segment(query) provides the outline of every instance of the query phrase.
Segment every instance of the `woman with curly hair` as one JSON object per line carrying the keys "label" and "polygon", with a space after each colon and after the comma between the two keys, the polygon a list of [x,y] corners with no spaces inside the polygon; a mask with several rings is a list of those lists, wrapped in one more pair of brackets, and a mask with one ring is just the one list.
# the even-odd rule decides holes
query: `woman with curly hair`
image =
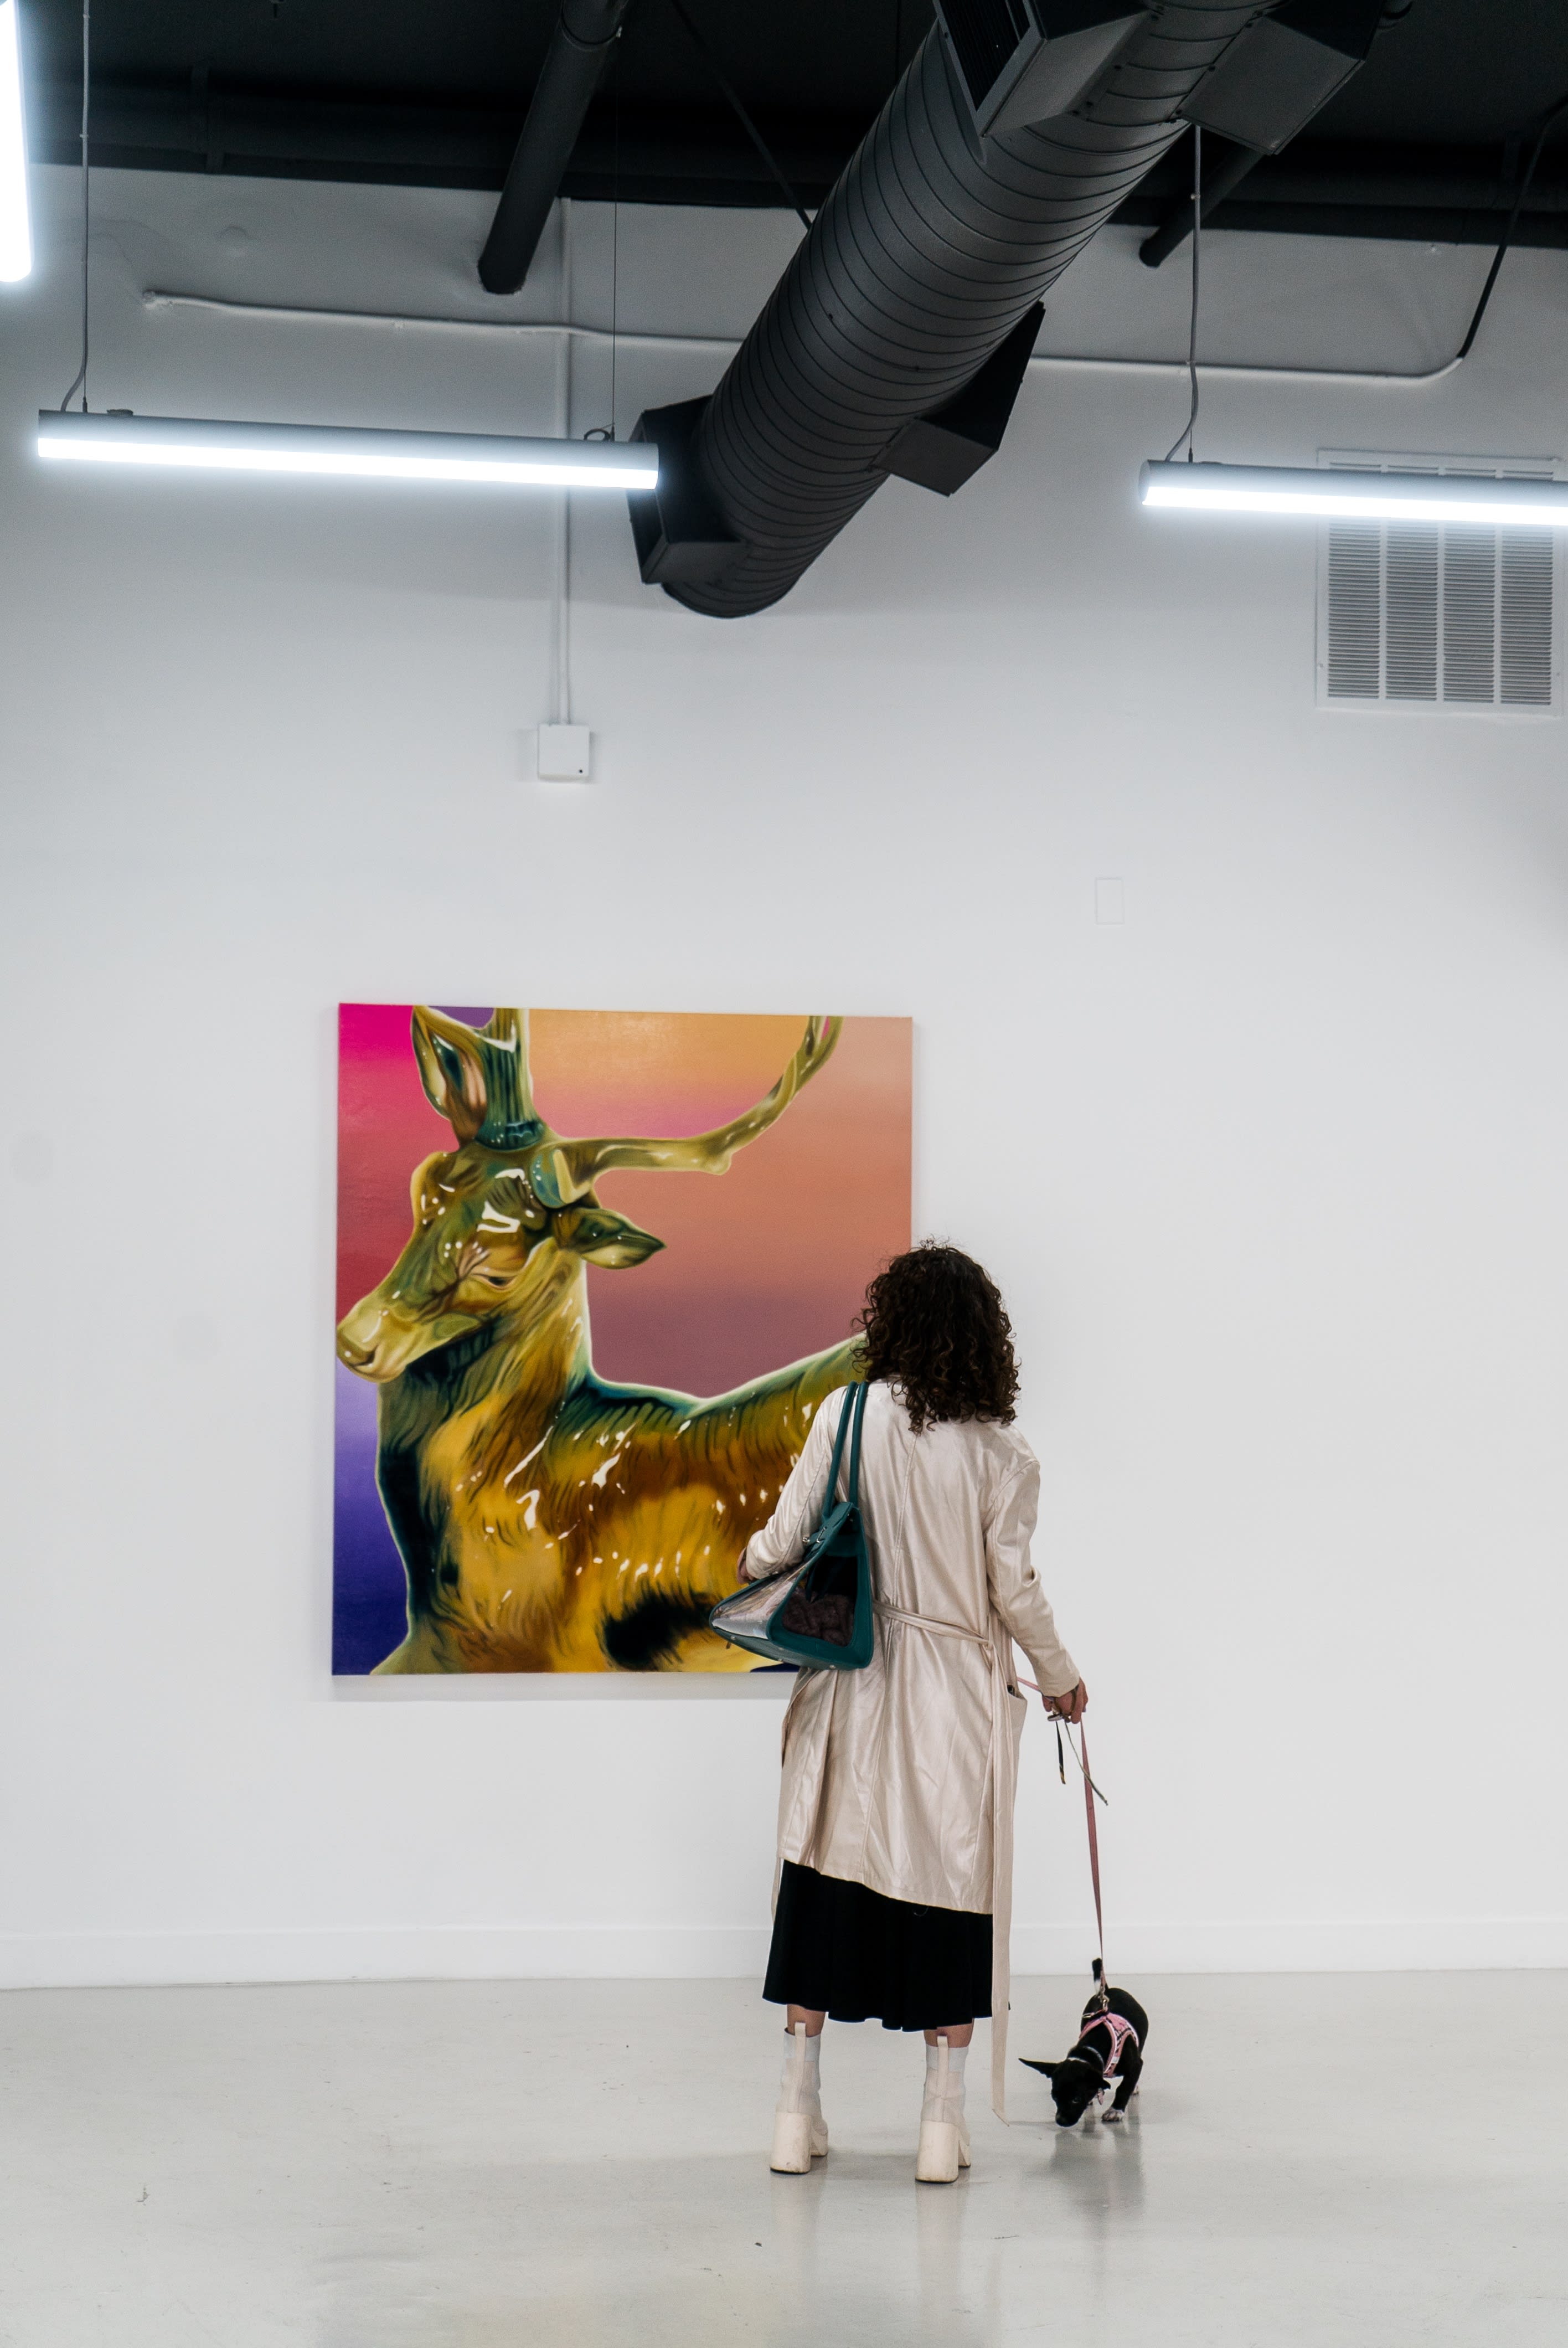
{"label": "woman with curly hair", "polygon": [[[980,1266],[954,1247],[929,1241],[896,1259],[871,1282],[861,1318],[867,1385],[859,1494],[876,1595],[876,1653],[865,1671],[803,1671],[785,1713],[779,1835],[780,1879],[764,1998],[787,2006],[788,2049],[771,2158],[774,2169],[803,2174],[828,2145],[818,2091],[821,2034],[826,2016],[925,2033],[927,2070],[916,2172],[925,2181],[951,2181],[969,2161],[963,2074],[975,2017],[992,2016],[992,2105],[1003,2117],[1012,1805],[1025,1702],[1014,1682],[1015,1640],[1056,1712],[1076,1722],[1088,1699],[1030,1560],[1040,1481],[1038,1460],[1012,1425],[1018,1378],[1008,1317],[997,1288]],[[769,1524],[751,1540],[741,1570],[753,1581],[797,1561],[819,1516],[845,1393],[825,1403]]]}

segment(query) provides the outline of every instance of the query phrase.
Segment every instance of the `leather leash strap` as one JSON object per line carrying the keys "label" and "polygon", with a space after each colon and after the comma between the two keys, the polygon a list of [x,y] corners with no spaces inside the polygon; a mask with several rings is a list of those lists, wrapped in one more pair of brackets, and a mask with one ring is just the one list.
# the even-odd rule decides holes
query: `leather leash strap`
{"label": "leather leash strap", "polygon": [[[1102,2009],[1109,2011],[1109,1980],[1105,1963],[1102,1890],[1095,1801],[1107,1799],[1092,1780],[1087,1755],[1086,1733],[1081,1721],[1078,1724],[1079,1745],[1074,1746],[1071,1727],[1060,1715],[1049,1714],[1057,1734],[1059,1766],[1065,1784],[1065,1769],[1061,1747],[1064,1729],[1068,1746],[1079,1766],[1084,1782],[1088,1838],[1100,1958],[1100,2003]],[[1042,1703],[1050,1703],[1038,1684],[1020,1676],[1020,1683],[1041,1695]]]}
{"label": "leather leash strap", "polygon": [[1081,1722],[1078,1725],[1081,1752],[1081,1764],[1084,1784],[1089,1847],[1099,1943],[1101,2003],[1103,2009],[1109,2009],[1109,1981],[1105,1964],[1102,1890],[1095,1805],[1097,1789],[1094,1786],[1088,1763],[1086,1738]]}

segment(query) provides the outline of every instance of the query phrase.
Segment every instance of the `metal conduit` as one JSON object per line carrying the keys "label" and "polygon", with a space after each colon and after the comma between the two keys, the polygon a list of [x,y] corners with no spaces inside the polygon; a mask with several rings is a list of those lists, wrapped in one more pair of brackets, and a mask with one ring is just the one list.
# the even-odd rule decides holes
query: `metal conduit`
{"label": "metal conduit", "polygon": [[785,593],[888,476],[882,459],[897,430],[957,395],[1184,129],[1178,112],[1200,78],[1240,32],[1271,9],[1276,0],[1155,0],[1102,82],[1074,113],[982,141],[938,26],[929,34],[835,189],[706,407],[692,449],[697,470],[738,548],[717,578],[666,582],[666,591],[694,612],[739,617],[767,608]]}
{"label": "metal conduit", "polygon": [[478,266],[481,282],[491,294],[510,294],[523,285],[604,67],[611,54],[630,0],[563,0]]}

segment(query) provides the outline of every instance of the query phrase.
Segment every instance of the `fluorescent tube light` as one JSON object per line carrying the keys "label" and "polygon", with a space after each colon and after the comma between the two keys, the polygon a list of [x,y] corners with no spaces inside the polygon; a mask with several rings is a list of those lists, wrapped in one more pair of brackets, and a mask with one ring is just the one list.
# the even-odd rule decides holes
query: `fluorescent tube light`
{"label": "fluorescent tube light", "polygon": [[33,261],[29,217],[25,126],[17,20],[17,0],[0,0],[0,282],[15,283],[30,275]]}
{"label": "fluorescent tube light", "polygon": [[1145,462],[1140,476],[1140,499],[1144,507],[1225,513],[1422,521],[1568,529],[1568,483],[1413,473],[1260,468],[1221,463]]}
{"label": "fluorescent tube light", "polygon": [[38,454],[43,459],[128,466],[565,489],[651,489],[658,481],[657,450],[652,445],[415,432],[352,427],[322,427],[45,411],[39,415]]}

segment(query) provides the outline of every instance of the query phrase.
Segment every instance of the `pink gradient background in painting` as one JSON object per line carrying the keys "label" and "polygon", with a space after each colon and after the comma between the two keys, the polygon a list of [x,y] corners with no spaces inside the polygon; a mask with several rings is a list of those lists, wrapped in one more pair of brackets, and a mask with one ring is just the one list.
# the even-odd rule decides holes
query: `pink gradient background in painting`
{"label": "pink gradient background in painting", "polygon": [[[713,1395],[847,1336],[869,1276],[910,1241],[911,1027],[907,1019],[847,1018],[834,1056],[767,1132],[738,1152],[727,1174],[613,1172],[598,1186],[601,1201],[665,1241],[665,1251],[637,1268],[589,1272],[593,1360],[600,1375]],[[537,1011],[531,1016],[531,1059],[538,1111],[563,1135],[693,1134],[723,1122],[764,1097],[799,1045],[805,1016]],[[450,1128],[425,1103],[410,1041],[410,1006],[345,1004],[341,1011],[338,1266],[338,1316],[384,1277],[410,1233],[409,1177],[425,1155],[454,1145]],[[477,1024],[488,1010],[466,1005],[455,1014]]]}

